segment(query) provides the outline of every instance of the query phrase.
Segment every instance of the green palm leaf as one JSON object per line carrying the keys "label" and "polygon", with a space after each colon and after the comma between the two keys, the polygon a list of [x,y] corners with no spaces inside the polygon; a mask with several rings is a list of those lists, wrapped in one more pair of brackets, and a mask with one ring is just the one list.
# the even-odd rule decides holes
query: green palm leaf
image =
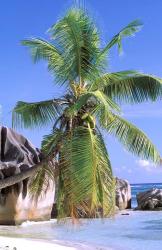
{"label": "green palm leaf", "polygon": [[120,107],[110,98],[105,95],[102,91],[98,90],[93,92],[95,97],[96,97],[99,102],[100,105],[104,106],[105,110],[113,110],[117,112],[120,112]]}
{"label": "green palm leaf", "polygon": [[63,132],[61,130],[57,129],[55,129],[51,134],[44,136],[44,137],[42,141],[41,147],[43,154],[47,156],[51,154],[57,150],[58,150],[59,146],[61,143],[63,136]]}
{"label": "green palm leaf", "polygon": [[53,44],[55,43],[50,43],[47,41],[43,39],[37,38],[31,38],[33,39],[23,40],[22,43],[23,45],[29,47],[33,60],[35,63],[41,60],[46,60],[48,63],[48,70],[52,72],[55,76],[56,82],[59,83],[63,84],[64,83],[68,80],[69,74],[67,75],[65,70],[66,68],[66,62],[64,62],[64,59],[61,53],[58,48]]}
{"label": "green palm leaf", "polygon": [[101,91],[99,90],[95,90],[97,91],[90,91],[86,93],[81,95],[75,103],[74,105],[70,106],[71,107],[67,109],[67,114],[72,115],[76,115],[77,113],[83,106],[88,105],[88,101],[89,102],[92,110],[90,110],[94,113],[95,111],[100,105],[106,109],[104,110],[115,110],[116,112],[120,112],[120,109],[118,105],[111,99],[107,96]]}
{"label": "green palm leaf", "polygon": [[58,62],[64,63],[63,62],[61,54],[57,48],[51,43],[43,39],[37,38],[31,38],[33,39],[28,40],[30,39],[24,40],[22,41],[22,45],[26,46],[30,48],[32,57],[35,63],[40,60],[49,60],[50,63],[53,59],[53,65],[55,62],[55,67],[57,66]]}
{"label": "green palm leaf", "polygon": [[54,25],[53,25],[49,31],[51,33],[54,40],[59,46],[62,52],[64,59],[67,63],[66,68],[73,78],[73,80],[78,78],[80,83],[86,78],[84,77],[88,78],[90,72],[93,73],[91,77],[96,74],[98,75],[98,69],[94,66],[94,61],[98,55],[99,49],[98,50],[99,39],[97,30],[94,24],[88,15],[82,9],[78,9],[74,8],[67,12],[64,18],[60,20]]}
{"label": "green palm leaf", "polygon": [[150,100],[153,101],[157,100],[158,98],[162,99],[162,81],[160,78],[149,75],[139,73],[135,71],[120,71],[122,72],[111,73],[105,74],[97,80],[93,87],[98,86],[98,87],[103,89],[104,93],[110,98],[115,101],[121,102],[134,103],[138,103]]}
{"label": "green palm leaf", "polygon": [[38,126],[44,126],[48,124],[49,123],[54,122],[57,117],[58,117],[61,107],[61,105],[55,101],[53,100],[49,100],[45,101],[32,103],[30,103],[19,101],[15,107],[13,111],[12,122],[13,120],[13,127],[19,126],[21,127],[28,128],[32,128]]}
{"label": "green palm leaf", "polygon": [[30,195],[35,201],[36,203],[38,200],[38,198],[45,196],[47,191],[48,191],[50,186],[54,185],[55,182],[54,167],[51,162],[49,163],[48,161],[48,163],[43,165],[42,168],[39,169],[35,175],[30,178],[29,189]]}
{"label": "green palm leaf", "polygon": [[[62,191],[66,198],[66,211],[63,212],[73,217],[77,217],[80,212],[87,215],[95,216],[98,209],[102,208],[105,214],[109,214],[111,209],[110,208],[112,204],[112,195],[111,191],[113,180],[110,162],[105,148],[103,149],[103,143],[99,135],[95,134],[93,130],[89,128],[83,127],[77,127],[72,134],[67,137],[64,142],[61,153],[61,174],[63,182],[63,187]],[[62,197],[62,192],[58,198],[58,206],[61,207],[60,202],[63,202]],[[99,178],[100,182],[97,182]]]}
{"label": "green palm leaf", "polygon": [[120,54],[122,51],[122,40],[123,38],[128,37],[133,35],[140,30],[143,25],[141,21],[139,20],[134,20],[125,27],[117,34],[113,37],[111,41],[105,46],[105,48],[101,51],[100,56],[102,56],[108,52],[110,48],[117,44],[119,52]]}
{"label": "green palm leaf", "polygon": [[124,146],[127,150],[138,156],[142,158],[151,160],[159,165],[160,161],[160,155],[156,148],[153,144],[143,132],[133,125],[119,116],[112,114],[109,113],[109,118],[107,122],[108,123],[104,123],[100,120],[102,127],[104,128],[111,134],[118,138],[119,140]]}
{"label": "green palm leaf", "polygon": [[100,171],[98,171],[98,177],[97,181],[98,185],[98,192],[99,192],[98,196],[102,205],[101,206],[103,210],[103,216],[108,216],[106,215],[114,214],[115,202],[115,182],[113,178],[113,175],[111,167],[111,163],[109,159],[109,157],[105,144],[103,137],[99,130],[97,130],[98,138],[98,146],[99,148],[96,153],[99,154],[96,156],[98,156],[100,164]]}

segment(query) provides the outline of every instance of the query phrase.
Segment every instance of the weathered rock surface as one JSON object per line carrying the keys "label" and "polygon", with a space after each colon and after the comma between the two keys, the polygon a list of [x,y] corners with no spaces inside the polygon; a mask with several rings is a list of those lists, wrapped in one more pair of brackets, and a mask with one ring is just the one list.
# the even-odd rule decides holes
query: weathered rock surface
{"label": "weathered rock surface", "polygon": [[118,210],[122,210],[131,208],[131,187],[128,181],[127,180],[123,180],[118,178],[116,178],[116,206],[120,209]]}
{"label": "weathered rock surface", "polygon": [[136,197],[137,197],[137,201],[138,207],[137,206],[136,210],[162,210],[162,189],[161,189],[154,188],[147,191],[138,193]]}
{"label": "weathered rock surface", "polygon": [[[29,179],[25,179],[25,180],[10,187],[5,188],[0,190],[0,224],[19,224],[24,221],[29,220],[46,220],[50,218],[54,197],[54,187],[50,184],[45,196],[40,196],[37,203],[32,199],[29,193]],[[6,127],[0,127],[0,179],[4,179],[11,176],[24,171],[41,161],[41,155],[38,149],[33,146],[26,138],[20,135],[13,130]]]}

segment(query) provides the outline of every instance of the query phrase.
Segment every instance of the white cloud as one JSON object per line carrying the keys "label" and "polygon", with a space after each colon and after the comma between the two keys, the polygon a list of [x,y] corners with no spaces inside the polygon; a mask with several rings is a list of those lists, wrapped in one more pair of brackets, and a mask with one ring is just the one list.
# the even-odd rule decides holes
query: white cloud
{"label": "white cloud", "polygon": [[136,163],[138,166],[144,169],[146,169],[144,170],[151,172],[149,171],[153,171],[157,169],[156,166],[157,165],[147,160],[139,159],[141,160],[137,160]]}
{"label": "white cloud", "polygon": [[132,169],[124,165],[122,166],[117,168],[116,166],[114,169],[116,173],[126,173],[131,174],[132,173]]}
{"label": "white cloud", "polygon": [[136,161],[138,165],[142,167],[146,167],[150,166],[150,162],[148,160],[144,160],[140,159],[141,160]]}

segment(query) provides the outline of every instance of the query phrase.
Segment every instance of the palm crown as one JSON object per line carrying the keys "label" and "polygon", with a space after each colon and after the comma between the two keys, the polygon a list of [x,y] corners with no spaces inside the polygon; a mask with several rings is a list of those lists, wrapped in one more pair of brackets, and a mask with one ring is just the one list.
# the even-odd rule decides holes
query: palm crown
{"label": "palm crown", "polygon": [[[48,123],[52,124],[52,130],[50,134],[44,137],[42,144],[42,151],[46,157],[52,155],[58,163],[58,175],[57,180],[58,184],[57,201],[58,211],[60,216],[70,215],[75,218],[82,213],[88,216],[95,216],[98,209],[102,212],[103,216],[107,215],[113,212],[114,206],[114,183],[111,165],[105,144],[101,133],[103,129],[109,133],[116,136],[125,147],[133,153],[143,158],[149,159],[157,163],[160,163],[160,156],[155,147],[143,132],[121,117],[119,104],[123,102],[132,103],[137,103],[149,100],[155,100],[162,95],[162,90],[161,79],[156,77],[139,73],[135,71],[124,71],[112,73],[106,73],[106,62],[107,54],[114,45],[118,46],[119,52],[123,48],[121,43],[123,38],[132,35],[139,30],[142,24],[137,20],[133,21],[124,28],[116,35],[112,39],[103,49],[100,45],[100,39],[99,32],[93,21],[85,11],[79,8],[72,8],[67,12],[65,16],[49,29],[51,37],[50,42],[38,38],[34,38],[21,42],[30,49],[35,63],[42,59],[48,61],[48,70],[55,76],[55,83],[66,86],[67,92],[63,97],[35,103],[18,102],[13,111],[13,126],[19,125],[26,128],[45,125]],[[37,194],[43,185],[40,181],[40,177],[45,175],[45,168],[42,168],[34,178],[34,182],[37,187]]]}

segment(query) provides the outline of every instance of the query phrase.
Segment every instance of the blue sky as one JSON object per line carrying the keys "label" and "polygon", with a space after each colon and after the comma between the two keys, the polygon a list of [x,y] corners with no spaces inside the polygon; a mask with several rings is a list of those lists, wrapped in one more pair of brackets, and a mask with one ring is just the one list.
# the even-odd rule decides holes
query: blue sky
{"label": "blue sky", "polygon": [[[6,0],[0,2],[0,29],[1,35],[0,48],[0,102],[2,106],[2,110],[1,121],[3,125],[11,127],[11,111],[15,104],[18,100],[31,101],[37,101],[47,99],[62,94],[63,90],[54,85],[52,78],[46,69],[46,64],[42,62],[36,65],[33,64],[28,52],[25,48],[20,45],[20,40],[32,36],[48,38],[46,32],[49,27],[54,24],[60,15],[63,15],[67,7],[71,5],[72,1],[59,0],[27,0],[29,1],[21,0]],[[87,0],[86,4],[101,30],[104,38],[106,42],[124,26],[134,19],[139,18],[143,21],[144,25],[143,29],[133,37],[124,41],[124,51],[123,55],[119,57],[116,50],[113,50],[110,55],[109,71],[116,71],[130,69],[135,69],[146,73],[150,73],[162,77],[162,17],[161,19],[162,4],[162,0],[121,0],[104,0],[100,1],[96,0]],[[106,142],[112,162],[114,174],[123,178],[127,178],[131,183],[150,182],[162,182],[162,167],[156,167],[147,161],[144,161],[133,156],[122,148],[118,142],[109,136],[105,135]],[[162,155],[162,102],[158,102],[153,104],[147,103],[141,105],[127,106],[123,107],[124,116],[144,131],[152,140],[156,145]],[[47,134],[51,128],[43,128],[45,129],[25,130],[18,130],[32,141],[34,145],[39,147],[43,134]]]}

